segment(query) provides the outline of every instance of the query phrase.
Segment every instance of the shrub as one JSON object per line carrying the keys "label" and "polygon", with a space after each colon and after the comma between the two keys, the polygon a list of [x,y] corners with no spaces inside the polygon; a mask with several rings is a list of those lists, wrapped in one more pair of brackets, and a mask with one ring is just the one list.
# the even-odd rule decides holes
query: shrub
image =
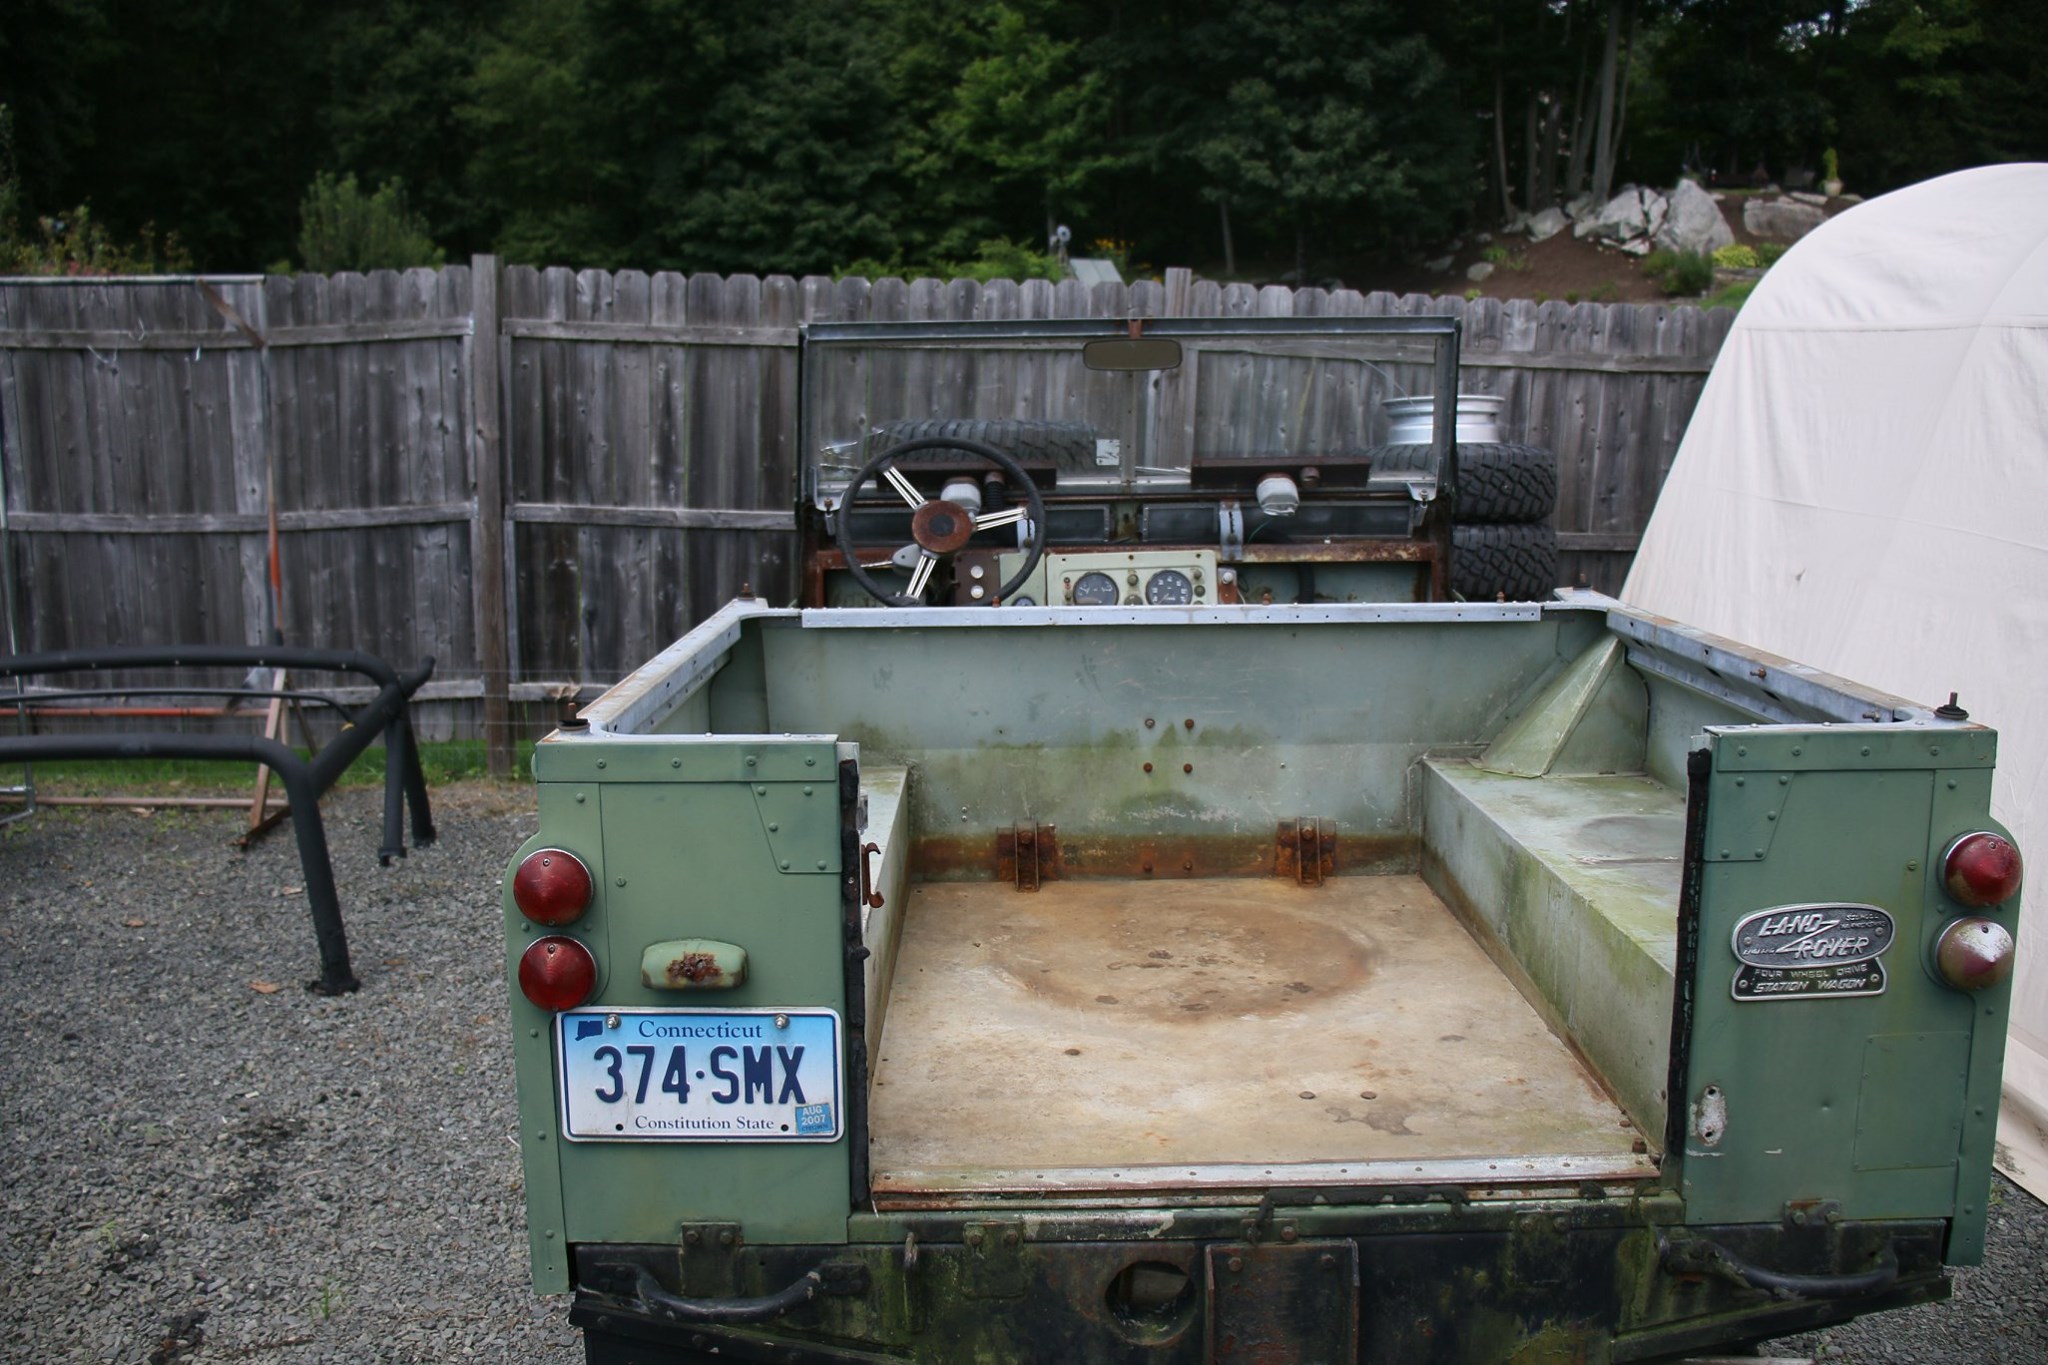
{"label": "shrub", "polygon": [[301,202],[301,227],[297,242],[300,268],[326,275],[342,271],[400,270],[418,266],[439,267],[446,256],[432,241],[422,220],[406,210],[401,181],[389,179],[372,194],[363,194],[353,173],[337,179],[327,172],[317,174]]}
{"label": "shrub", "polygon": [[1063,277],[1063,268],[1056,257],[1004,239],[991,239],[981,242],[977,255],[969,260],[914,263],[896,259],[860,258],[834,268],[834,278],[858,277],[873,280],[890,277],[912,280],[923,278],[969,278],[985,283],[995,279],[1024,280],[1038,278],[1057,281]]}
{"label": "shrub", "polygon": [[977,256],[964,262],[942,263],[942,271],[956,277],[971,278],[985,283],[995,279],[1024,280],[1038,278],[1056,281],[1063,277],[1063,268],[1055,256],[1035,250],[1027,244],[999,238],[984,240],[979,244]]}
{"label": "shrub", "polygon": [[1762,242],[1756,247],[1759,263],[1763,268],[1769,268],[1789,250],[1789,244],[1773,242]]}
{"label": "shrub", "polygon": [[1659,250],[1643,259],[1642,272],[1656,281],[1667,296],[1698,296],[1713,285],[1713,260],[1703,253]]}
{"label": "shrub", "polygon": [[1713,263],[1719,267],[1733,269],[1757,269],[1762,263],[1756,248],[1737,243],[1731,243],[1715,250],[1712,255]]}
{"label": "shrub", "polygon": [[11,240],[0,234],[0,274],[91,276],[173,274],[190,270],[191,262],[174,233],[157,240],[151,225],[145,225],[136,243],[118,242],[105,226],[93,220],[89,207],[82,205],[67,212],[37,218],[37,237]]}

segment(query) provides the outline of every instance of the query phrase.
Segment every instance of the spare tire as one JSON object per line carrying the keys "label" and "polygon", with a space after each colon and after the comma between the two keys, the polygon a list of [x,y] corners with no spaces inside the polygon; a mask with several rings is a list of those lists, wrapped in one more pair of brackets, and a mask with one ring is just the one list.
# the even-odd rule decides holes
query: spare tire
{"label": "spare tire", "polygon": [[947,418],[896,420],[880,424],[871,449],[877,452],[907,441],[938,439],[961,439],[990,445],[1021,461],[1036,460],[1050,461],[1059,469],[1077,470],[1095,468],[1098,430],[1085,422]]}
{"label": "spare tire", "polygon": [[1550,599],[1558,582],[1558,548],[1555,528],[1540,524],[1453,524],[1452,533],[1451,585],[1456,596],[1468,601],[1530,601]]}
{"label": "spare tire", "polygon": [[[1557,456],[1547,448],[1516,443],[1460,443],[1457,448],[1458,486],[1451,513],[1456,522],[1538,522],[1548,520],[1555,508],[1558,489]],[[1425,443],[1373,447],[1368,453],[1374,472],[1427,471],[1432,467],[1433,448]]]}

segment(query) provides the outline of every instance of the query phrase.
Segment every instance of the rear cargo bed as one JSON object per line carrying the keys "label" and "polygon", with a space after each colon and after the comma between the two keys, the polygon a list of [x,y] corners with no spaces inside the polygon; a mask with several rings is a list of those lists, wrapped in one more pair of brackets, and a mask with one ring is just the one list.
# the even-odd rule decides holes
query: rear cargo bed
{"label": "rear cargo bed", "polygon": [[975,1193],[1223,1188],[1284,1180],[1309,1184],[1575,1182],[1653,1174],[1623,1114],[1580,1060],[1556,1037],[1417,876],[1354,876],[1310,888],[1265,878],[1050,882],[1034,895],[997,883],[927,883],[911,887],[872,1096],[871,1161],[877,1201]]}

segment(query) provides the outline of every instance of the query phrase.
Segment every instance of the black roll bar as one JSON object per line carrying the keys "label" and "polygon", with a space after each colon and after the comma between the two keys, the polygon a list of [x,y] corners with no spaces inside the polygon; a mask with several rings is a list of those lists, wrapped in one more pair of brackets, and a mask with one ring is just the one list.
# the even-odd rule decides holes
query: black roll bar
{"label": "black roll bar", "polygon": [[[378,695],[350,716],[338,735],[307,758],[280,741],[257,736],[199,735],[164,731],[0,737],[0,761],[39,762],[60,759],[180,758],[261,763],[278,773],[287,791],[321,963],[320,976],[307,986],[319,994],[334,995],[356,990],[318,799],[381,734],[388,753],[380,863],[404,856],[404,809],[411,805],[413,843],[424,847],[436,838],[428,796],[409,716],[409,701],[433,673],[431,657],[404,675],[384,660],[360,652],[264,646],[208,646],[109,647],[0,657],[0,678],[125,669],[173,667],[265,667],[355,673],[378,683]],[[177,692],[176,687],[143,689],[158,695]]]}

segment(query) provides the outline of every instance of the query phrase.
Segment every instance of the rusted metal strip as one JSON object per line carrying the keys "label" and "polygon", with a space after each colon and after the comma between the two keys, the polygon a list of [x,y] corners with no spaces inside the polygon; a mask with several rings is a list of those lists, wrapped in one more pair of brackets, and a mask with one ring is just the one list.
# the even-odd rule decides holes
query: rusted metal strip
{"label": "rusted metal strip", "polygon": [[1290,878],[1306,886],[1318,886],[1335,872],[1336,830],[1334,822],[1310,817],[1278,821],[1274,850],[1274,870],[1277,875]]}

